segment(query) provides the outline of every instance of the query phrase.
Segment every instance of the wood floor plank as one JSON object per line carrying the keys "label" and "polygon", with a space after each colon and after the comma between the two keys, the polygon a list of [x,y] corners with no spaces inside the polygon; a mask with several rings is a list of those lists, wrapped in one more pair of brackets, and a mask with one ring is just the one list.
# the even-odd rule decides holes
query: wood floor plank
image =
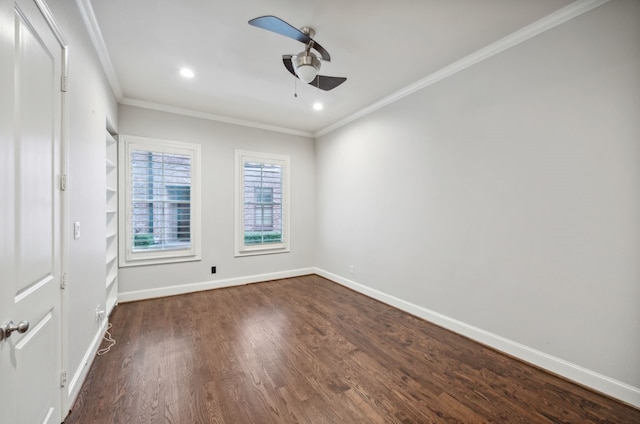
{"label": "wood floor plank", "polygon": [[640,423],[640,411],[538,369],[317,276],[307,276],[119,305],[112,314],[112,334],[118,343],[107,354],[96,358],[66,424],[105,423],[237,423],[241,424],[296,423],[572,423]]}

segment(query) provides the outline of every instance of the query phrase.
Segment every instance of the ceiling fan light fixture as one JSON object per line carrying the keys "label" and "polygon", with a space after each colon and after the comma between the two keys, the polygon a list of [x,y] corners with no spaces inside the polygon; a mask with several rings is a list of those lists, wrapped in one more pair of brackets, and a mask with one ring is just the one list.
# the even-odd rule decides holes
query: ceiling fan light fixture
{"label": "ceiling fan light fixture", "polygon": [[310,65],[303,65],[296,68],[296,73],[301,80],[306,83],[308,83],[312,82],[315,78],[317,74],[317,69]]}
{"label": "ceiling fan light fixture", "polygon": [[315,78],[320,68],[321,64],[320,60],[312,53],[306,51],[292,57],[292,63],[296,74],[303,82],[308,83],[312,82]]}

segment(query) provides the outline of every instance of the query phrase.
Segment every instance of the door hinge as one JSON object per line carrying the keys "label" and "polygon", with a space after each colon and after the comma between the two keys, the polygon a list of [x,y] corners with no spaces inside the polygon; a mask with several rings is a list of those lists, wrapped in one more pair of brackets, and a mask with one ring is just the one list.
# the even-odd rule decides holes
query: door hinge
{"label": "door hinge", "polygon": [[61,91],[63,92],[67,92],[67,85],[68,77],[63,75],[62,77],[61,75]]}
{"label": "door hinge", "polygon": [[67,182],[67,176],[66,174],[62,174],[60,180],[60,188],[63,192],[64,191],[67,189],[68,180]]}
{"label": "door hinge", "polygon": [[67,372],[66,370],[62,370],[60,374],[60,385],[61,387],[65,387],[67,383]]}
{"label": "door hinge", "polygon": [[61,277],[61,280],[60,285],[61,289],[65,289],[66,287],[67,280],[66,273],[63,273]]}

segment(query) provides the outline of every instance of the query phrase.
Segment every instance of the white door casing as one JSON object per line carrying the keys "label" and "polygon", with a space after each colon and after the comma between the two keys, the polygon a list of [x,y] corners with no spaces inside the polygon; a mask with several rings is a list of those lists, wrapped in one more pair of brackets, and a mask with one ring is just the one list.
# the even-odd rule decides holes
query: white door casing
{"label": "white door casing", "polygon": [[8,338],[0,342],[0,394],[2,400],[0,423],[58,423],[62,420],[60,376],[61,366],[61,294],[62,256],[61,217],[62,199],[61,182],[62,105],[61,78],[63,71],[65,52],[54,30],[48,8],[39,0],[0,0],[0,116],[0,146],[2,186],[0,193],[0,265],[2,272],[0,287],[0,324],[10,320],[30,322],[29,330],[23,334],[15,332]]}

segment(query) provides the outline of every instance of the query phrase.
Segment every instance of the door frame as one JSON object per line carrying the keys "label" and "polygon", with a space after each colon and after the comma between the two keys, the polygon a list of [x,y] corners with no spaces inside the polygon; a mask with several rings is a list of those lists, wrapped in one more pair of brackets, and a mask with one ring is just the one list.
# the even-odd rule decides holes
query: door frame
{"label": "door frame", "polygon": [[[50,8],[44,0],[33,0],[52,32],[61,49],[61,68],[60,136],[60,190],[61,194],[60,203],[60,250],[61,284],[64,285],[68,266],[69,251],[68,220],[68,198],[67,185],[68,167],[67,114],[66,98],[68,74],[68,61],[69,47],[66,38],[57,23]],[[60,292],[60,330],[61,334],[60,353],[61,362],[60,366],[61,373],[68,369],[68,333],[68,322],[67,312],[68,293],[63,288]],[[67,383],[63,387],[61,375],[60,399],[61,403],[60,408],[61,418],[63,421],[71,407]]]}

